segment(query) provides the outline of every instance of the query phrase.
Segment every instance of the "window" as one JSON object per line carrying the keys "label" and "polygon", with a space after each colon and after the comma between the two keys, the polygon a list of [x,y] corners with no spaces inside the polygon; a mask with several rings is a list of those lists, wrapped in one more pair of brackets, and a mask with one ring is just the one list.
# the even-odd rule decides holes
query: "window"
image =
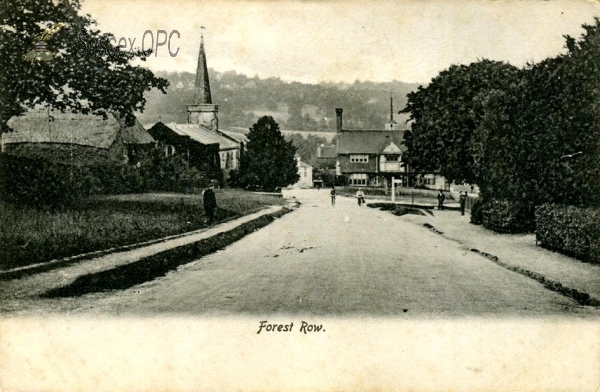
{"label": "window", "polygon": [[351,174],[349,177],[349,185],[351,185],[366,186],[368,181],[368,175],[365,173],[354,173],[356,174]]}
{"label": "window", "polygon": [[166,145],[164,146],[165,156],[167,157],[175,155],[175,147],[171,145]]}
{"label": "window", "polygon": [[401,156],[398,154],[386,154],[385,157],[386,161],[399,162],[401,161]]}
{"label": "window", "polygon": [[367,155],[350,155],[350,162],[355,163],[368,163],[368,160],[369,156]]}

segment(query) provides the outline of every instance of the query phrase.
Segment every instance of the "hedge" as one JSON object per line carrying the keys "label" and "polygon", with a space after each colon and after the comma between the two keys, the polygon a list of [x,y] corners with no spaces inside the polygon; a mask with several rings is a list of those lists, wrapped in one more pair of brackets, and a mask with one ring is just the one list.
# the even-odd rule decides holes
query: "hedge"
{"label": "hedge", "polygon": [[9,202],[39,207],[64,205],[82,196],[92,193],[92,190],[100,186],[99,180],[94,176],[88,168],[56,163],[51,163],[46,160],[38,158],[31,158],[2,154],[0,158],[0,197]]}
{"label": "hedge", "polygon": [[501,200],[493,199],[484,201],[482,208],[482,222],[484,227],[502,233],[519,233],[532,232],[535,227],[534,209],[527,204],[506,200]]}
{"label": "hedge", "polygon": [[572,206],[553,204],[545,204],[537,207],[535,212],[536,220],[536,240],[543,247],[590,262],[600,263],[600,209],[590,208],[580,208]]}
{"label": "hedge", "polygon": [[67,205],[75,200],[95,194],[119,194],[149,191],[174,191],[179,192],[207,186],[210,181],[205,174],[194,168],[189,168],[183,163],[173,159],[160,159],[148,160],[141,168],[115,161],[98,162],[83,165],[67,164],[39,157],[29,157],[6,154],[0,154],[0,199],[12,203],[33,206],[39,208],[54,208]]}

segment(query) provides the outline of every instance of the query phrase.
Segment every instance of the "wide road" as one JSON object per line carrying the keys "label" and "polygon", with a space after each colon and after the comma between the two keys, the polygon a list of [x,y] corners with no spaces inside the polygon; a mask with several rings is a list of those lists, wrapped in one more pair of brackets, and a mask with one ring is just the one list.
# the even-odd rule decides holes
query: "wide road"
{"label": "wide road", "polygon": [[302,204],[300,208],[221,251],[183,266],[163,277],[127,290],[89,295],[73,299],[45,300],[35,306],[60,311],[125,315],[160,314],[221,315],[283,314],[380,316],[401,315],[405,317],[504,316],[597,315],[596,310],[582,307],[572,300],[546,289],[535,281],[505,269],[418,225],[386,212],[365,207],[359,208],[353,199],[338,197],[335,207],[330,206],[328,190],[295,191]]}

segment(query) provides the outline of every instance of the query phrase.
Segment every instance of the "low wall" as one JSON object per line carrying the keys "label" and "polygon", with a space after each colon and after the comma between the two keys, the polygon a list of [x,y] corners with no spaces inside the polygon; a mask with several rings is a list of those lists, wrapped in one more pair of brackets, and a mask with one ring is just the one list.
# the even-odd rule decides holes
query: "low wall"
{"label": "low wall", "polygon": [[438,192],[437,190],[424,189],[421,189],[402,187],[397,187],[396,192],[402,195],[411,195],[423,197],[434,198],[434,200],[437,196]]}

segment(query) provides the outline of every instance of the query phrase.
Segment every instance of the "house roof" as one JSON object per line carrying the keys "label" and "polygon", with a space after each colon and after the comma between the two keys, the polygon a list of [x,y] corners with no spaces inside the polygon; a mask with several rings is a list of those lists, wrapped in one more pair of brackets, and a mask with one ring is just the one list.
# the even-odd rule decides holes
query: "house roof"
{"label": "house roof", "polygon": [[404,131],[398,130],[391,131],[379,130],[343,130],[338,137],[337,154],[380,154],[392,143],[399,147],[403,152],[406,151],[406,147],[403,143],[404,135]]}
{"label": "house roof", "polygon": [[384,154],[400,154],[402,153],[402,149],[393,142],[390,142],[384,149],[382,152]]}
{"label": "house roof", "polygon": [[219,132],[239,143],[247,143],[248,141],[247,135],[243,133],[239,132],[227,127],[223,127],[223,128],[219,127],[218,133]]}
{"label": "house roof", "polygon": [[300,154],[296,153],[294,156],[294,157],[296,160],[297,166],[300,168],[306,168],[311,167],[313,166],[305,162],[303,162],[301,157]]}
{"label": "house roof", "polygon": [[184,124],[170,123],[165,125],[179,135],[183,136],[187,136],[196,141],[203,144],[211,144],[218,143],[221,150],[240,148],[238,143],[228,138],[210,130],[198,124]]}
{"label": "house roof", "polygon": [[342,155],[338,158],[340,170],[343,173],[373,173],[377,172],[377,159],[370,159],[365,163],[351,162],[349,155]]}
{"label": "house roof", "polygon": [[125,144],[150,144],[155,142],[154,138],[150,135],[138,120],[136,119],[134,125],[129,127],[125,127],[125,120],[123,119],[121,120],[122,130],[121,135],[122,139]]}
{"label": "house roof", "polygon": [[14,131],[2,134],[4,144],[19,143],[53,143],[72,144],[107,149],[115,142],[120,130],[119,123],[113,114],[108,113],[106,121],[101,116],[54,112],[49,113],[44,110],[31,110],[20,116],[12,117],[7,123]]}
{"label": "house roof", "polygon": [[45,143],[72,144],[107,149],[111,147],[119,135],[125,144],[153,144],[154,140],[138,121],[132,127],[126,127],[124,119],[118,121],[114,114],[108,112],[106,121],[102,116],[70,113],[62,113],[54,110],[49,113],[45,110],[31,110],[22,115],[11,118],[7,123],[14,131],[1,135],[4,144],[29,143]]}

